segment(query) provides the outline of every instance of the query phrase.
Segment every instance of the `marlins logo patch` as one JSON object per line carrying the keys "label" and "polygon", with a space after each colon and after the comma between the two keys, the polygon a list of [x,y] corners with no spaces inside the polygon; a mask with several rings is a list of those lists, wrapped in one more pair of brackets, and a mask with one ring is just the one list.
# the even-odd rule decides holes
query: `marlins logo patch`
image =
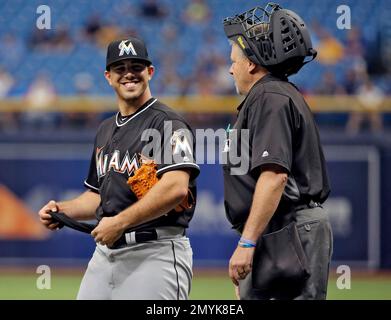
{"label": "marlins logo patch", "polygon": [[185,132],[182,130],[178,130],[173,133],[173,134],[170,141],[171,144],[173,149],[173,155],[176,156],[183,156],[183,161],[188,162],[189,160],[190,162],[193,157],[192,147],[191,146],[189,140],[186,136]]}
{"label": "marlins logo patch", "polygon": [[[123,56],[125,52],[128,56],[131,52],[133,54],[131,55],[137,56],[137,54],[131,41],[129,40],[123,40],[119,45],[120,53],[119,51],[119,56]],[[129,42],[128,44],[126,43]]]}

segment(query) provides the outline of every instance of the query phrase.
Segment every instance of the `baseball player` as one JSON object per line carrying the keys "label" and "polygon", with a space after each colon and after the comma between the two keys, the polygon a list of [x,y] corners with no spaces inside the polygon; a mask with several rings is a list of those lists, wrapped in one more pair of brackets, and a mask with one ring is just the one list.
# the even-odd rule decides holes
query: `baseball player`
{"label": "baseball player", "polygon": [[[242,299],[325,299],[328,279],[328,272],[332,249],[332,239],[330,225],[321,204],[326,200],[330,192],[324,157],[317,128],[310,110],[297,88],[286,77],[299,71],[309,57],[315,58],[316,52],[312,47],[309,33],[304,22],[296,13],[282,8],[277,4],[269,4],[264,8],[257,7],[224,20],[224,30],[232,45],[231,56],[232,64],[229,71],[235,81],[237,92],[246,97],[239,106],[237,120],[229,134],[232,138],[227,153],[228,161],[224,168],[225,204],[227,217],[233,226],[242,236],[230,260],[229,275],[233,282],[238,296]],[[231,152],[248,155],[249,169],[243,174],[231,174],[237,165],[229,161]],[[239,150],[241,139],[245,139],[248,132],[248,150]]]}
{"label": "baseball player", "polygon": [[[84,183],[87,190],[75,199],[61,202],[51,201],[39,211],[40,220],[48,229],[56,230],[59,226],[48,212],[65,212],[67,216],[76,220],[88,220],[96,217],[99,223],[91,233],[97,245],[84,276],[76,299],[188,299],[192,276],[192,249],[185,233],[195,209],[196,191],[195,179],[199,172],[193,152],[194,142],[192,131],[183,118],[151,95],[149,83],[154,74],[154,68],[148,55],[146,46],[141,39],[131,37],[110,43],[107,52],[105,78],[116,94],[119,111],[116,115],[103,121],[97,132],[88,175]],[[143,164],[145,159],[156,164],[156,175],[158,180],[139,200],[137,192],[128,187],[127,182]],[[186,206],[181,205],[184,201],[188,202]]]}

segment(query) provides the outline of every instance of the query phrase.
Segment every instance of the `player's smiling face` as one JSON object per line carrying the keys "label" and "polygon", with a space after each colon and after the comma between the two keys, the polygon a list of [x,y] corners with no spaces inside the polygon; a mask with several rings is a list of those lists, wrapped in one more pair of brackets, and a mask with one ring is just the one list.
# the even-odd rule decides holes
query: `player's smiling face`
{"label": "player's smiling face", "polygon": [[105,71],[105,76],[109,83],[113,88],[116,92],[119,98],[126,101],[134,101],[138,99],[144,95],[148,86],[149,81],[152,77],[154,72],[153,66],[146,66],[144,63],[130,60],[124,60],[114,64],[110,67],[110,71]]}

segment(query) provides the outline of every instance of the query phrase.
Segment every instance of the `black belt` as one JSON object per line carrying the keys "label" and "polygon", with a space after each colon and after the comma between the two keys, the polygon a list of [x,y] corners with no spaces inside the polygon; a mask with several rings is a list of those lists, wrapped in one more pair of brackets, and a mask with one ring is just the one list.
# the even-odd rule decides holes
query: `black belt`
{"label": "black belt", "polygon": [[310,201],[306,203],[300,204],[297,205],[293,204],[293,207],[295,211],[299,211],[305,209],[320,207],[322,207],[321,204],[312,200],[310,200]]}
{"label": "black belt", "polygon": [[[158,239],[158,235],[156,229],[149,229],[151,230],[146,230],[134,231],[134,242],[137,243],[144,243],[150,241],[156,240]],[[113,245],[110,249],[116,249],[129,245],[129,244],[126,238],[126,235],[131,233],[124,233]]]}
{"label": "black belt", "polygon": [[64,213],[62,212],[49,212],[47,213],[51,215],[53,221],[58,223],[58,227],[61,228],[65,226],[81,232],[87,233],[89,234],[96,228],[97,224],[92,224],[81,222],[78,221],[71,218]]}
{"label": "black belt", "polygon": [[[77,221],[71,218],[62,212],[49,212],[54,222],[56,222],[59,224],[59,228],[66,226],[75,230],[89,234],[90,234],[97,225]],[[156,240],[158,239],[158,235],[156,229],[151,229],[149,230],[138,230],[134,231],[134,239],[131,240],[136,243],[141,243]],[[122,247],[128,244],[129,240],[127,242],[127,236],[132,232],[127,232],[122,235],[114,244],[111,248],[117,248]]]}
{"label": "black belt", "polygon": [[319,207],[321,207],[321,203],[311,200],[309,200],[305,199],[297,202],[287,201],[286,200],[281,202],[278,207],[276,213],[280,213],[284,215],[288,212],[292,212]]}

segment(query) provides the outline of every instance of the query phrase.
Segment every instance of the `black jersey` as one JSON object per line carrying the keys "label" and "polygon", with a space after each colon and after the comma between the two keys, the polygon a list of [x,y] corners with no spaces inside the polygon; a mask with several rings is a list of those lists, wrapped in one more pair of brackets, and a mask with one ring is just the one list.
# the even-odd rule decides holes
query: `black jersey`
{"label": "black jersey", "polygon": [[[130,116],[122,118],[119,112],[114,116],[105,120],[100,126],[97,133],[88,176],[84,184],[89,189],[100,194],[101,202],[96,212],[97,219],[114,216],[137,201],[137,197],[127,185],[127,181],[141,165],[140,155],[154,160],[157,164],[157,173],[158,177],[171,170],[186,169],[191,172],[189,187],[196,201],[196,188],[195,179],[199,173],[199,168],[195,161],[194,147],[195,143],[194,135],[185,120],[171,109],[154,98],[152,98]],[[148,227],[169,226],[181,226],[186,227],[193,216],[195,205],[181,213],[173,211],[154,220],[128,230],[144,229]]]}
{"label": "black jersey", "polygon": [[[223,166],[224,171],[225,207],[227,216],[234,228],[243,226],[249,215],[257,180],[260,174],[262,165],[269,164],[276,164],[284,168],[288,174],[288,181],[281,201],[286,201],[294,203],[305,203],[311,200],[322,203],[326,200],[330,191],[325,162],[317,128],[311,112],[302,95],[291,83],[284,81],[269,74],[258,81],[251,89],[245,99],[238,108],[238,117],[230,135],[234,132],[238,139],[232,139],[228,153],[235,151],[239,155],[250,158],[248,169],[244,174],[238,175],[232,174],[232,170],[235,166],[230,162]],[[242,144],[243,131],[241,129],[247,129],[248,143],[248,152],[243,155],[243,150],[237,150]]]}

